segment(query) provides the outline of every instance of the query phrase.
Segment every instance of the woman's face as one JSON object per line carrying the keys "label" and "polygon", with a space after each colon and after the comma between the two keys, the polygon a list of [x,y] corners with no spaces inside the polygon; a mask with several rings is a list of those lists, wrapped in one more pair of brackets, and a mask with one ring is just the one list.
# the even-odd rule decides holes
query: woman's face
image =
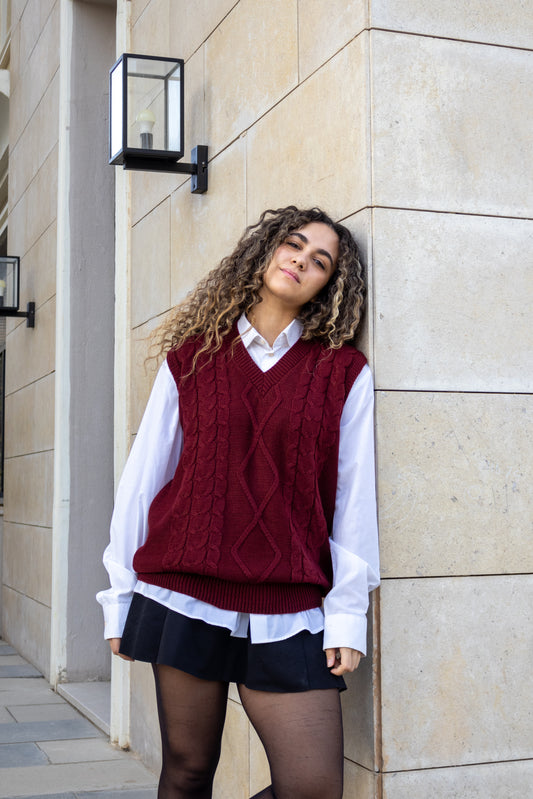
{"label": "woman's face", "polygon": [[314,298],[329,281],[335,270],[338,254],[339,238],[332,228],[322,222],[312,222],[289,234],[286,239],[276,250],[263,278],[263,286],[260,292],[263,300],[274,300],[297,313],[308,302]]}

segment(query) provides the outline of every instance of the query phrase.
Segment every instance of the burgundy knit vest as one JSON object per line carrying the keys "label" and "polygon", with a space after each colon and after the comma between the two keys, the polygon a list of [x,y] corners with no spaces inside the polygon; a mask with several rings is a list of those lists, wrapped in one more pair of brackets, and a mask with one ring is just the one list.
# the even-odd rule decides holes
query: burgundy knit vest
{"label": "burgundy knit vest", "polygon": [[253,613],[286,613],[317,607],[331,586],[332,572],[329,542],[335,503],[340,418],[345,400],[366,359],[350,345],[332,351],[315,342],[298,341],[273,368],[263,373],[249,355],[241,341],[235,343],[236,327],[213,357],[201,356],[192,375],[192,362],[200,342],[191,341],[168,353],[167,362],[178,387],[184,448],[174,477],[156,496],[149,509],[147,542],[135,553],[133,567],[142,581],[179,591],[222,608]]}

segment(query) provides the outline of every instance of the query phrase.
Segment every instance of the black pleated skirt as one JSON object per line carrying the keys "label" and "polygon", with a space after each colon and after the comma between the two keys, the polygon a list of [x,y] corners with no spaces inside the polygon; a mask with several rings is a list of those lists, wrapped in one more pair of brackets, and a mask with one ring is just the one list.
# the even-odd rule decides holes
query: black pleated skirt
{"label": "black pleated skirt", "polygon": [[121,642],[121,653],[141,661],[171,666],[202,679],[243,684],[250,689],[275,692],[297,692],[320,689],[335,688],[341,691],[347,688],[343,678],[332,674],[327,666],[325,654],[322,648],[323,634],[303,631],[287,639],[274,643],[252,644],[249,638],[233,637],[228,629],[187,617],[169,609],[155,601],[135,592],[130,608]]}

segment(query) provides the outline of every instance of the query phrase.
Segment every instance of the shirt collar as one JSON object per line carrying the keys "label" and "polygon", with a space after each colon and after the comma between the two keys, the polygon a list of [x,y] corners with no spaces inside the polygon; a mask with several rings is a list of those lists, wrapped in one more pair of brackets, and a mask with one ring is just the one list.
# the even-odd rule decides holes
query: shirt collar
{"label": "shirt collar", "polygon": [[[294,319],[278,336],[275,341],[272,349],[282,346],[291,347],[295,344],[302,335],[303,325],[298,319]],[[243,312],[238,321],[238,331],[241,337],[243,344],[247,348],[253,343],[264,343],[270,350],[270,347],[265,340],[251,324]]]}

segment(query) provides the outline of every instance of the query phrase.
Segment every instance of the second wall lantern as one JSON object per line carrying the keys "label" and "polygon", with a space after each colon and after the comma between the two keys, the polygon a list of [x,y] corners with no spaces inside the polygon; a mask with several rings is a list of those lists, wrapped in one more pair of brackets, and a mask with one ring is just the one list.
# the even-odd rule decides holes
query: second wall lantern
{"label": "second wall lantern", "polygon": [[27,319],[26,326],[31,328],[35,327],[35,302],[28,302],[26,312],[19,310],[20,261],[19,256],[2,256],[0,259],[0,317],[22,317]]}
{"label": "second wall lantern", "polygon": [[208,160],[207,146],[199,145],[192,150],[190,163],[181,162],[184,152],[184,63],[182,59],[176,59],[142,55],[122,54],[110,71],[110,164],[123,165],[125,169],[133,169],[191,174],[191,192],[203,193],[207,190]]}

